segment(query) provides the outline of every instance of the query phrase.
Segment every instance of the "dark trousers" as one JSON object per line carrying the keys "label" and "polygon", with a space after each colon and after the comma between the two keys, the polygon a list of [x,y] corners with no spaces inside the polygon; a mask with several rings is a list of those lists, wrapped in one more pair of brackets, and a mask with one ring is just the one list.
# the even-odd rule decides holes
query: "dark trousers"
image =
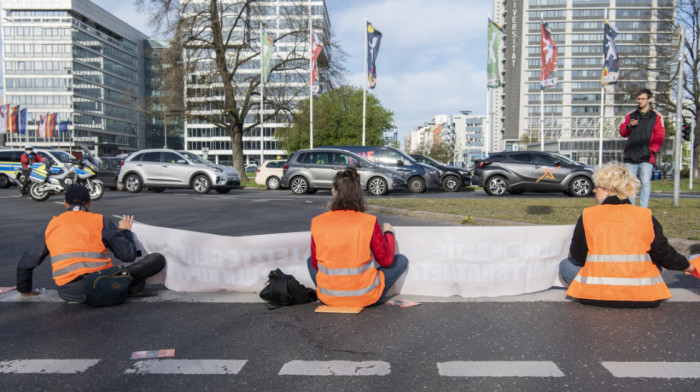
{"label": "dark trousers", "polygon": [[158,253],[150,253],[137,262],[126,265],[126,269],[132,274],[133,281],[130,285],[130,289],[133,291],[138,291],[142,289],[145,284],[146,279],[159,273],[166,265],[164,256]]}
{"label": "dark trousers", "polygon": [[28,185],[30,181],[30,176],[32,169],[30,168],[22,168],[20,170],[23,175],[21,178],[21,185],[19,189],[20,194],[23,195],[27,194],[28,189]]}

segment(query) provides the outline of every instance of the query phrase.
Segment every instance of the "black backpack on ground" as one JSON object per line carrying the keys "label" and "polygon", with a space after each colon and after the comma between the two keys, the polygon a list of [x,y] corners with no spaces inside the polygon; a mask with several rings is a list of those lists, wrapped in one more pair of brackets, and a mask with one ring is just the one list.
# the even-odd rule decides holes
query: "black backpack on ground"
{"label": "black backpack on ground", "polygon": [[279,268],[270,272],[268,276],[268,280],[267,284],[259,294],[261,298],[268,302],[270,309],[275,309],[279,307],[297,304],[302,304],[317,301],[316,291],[306,287],[299,283],[293,276],[284,274]]}

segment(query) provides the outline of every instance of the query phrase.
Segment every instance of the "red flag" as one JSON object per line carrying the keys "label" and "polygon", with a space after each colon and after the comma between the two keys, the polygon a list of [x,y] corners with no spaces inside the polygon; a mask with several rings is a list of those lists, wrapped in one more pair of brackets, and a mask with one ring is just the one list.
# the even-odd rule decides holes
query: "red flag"
{"label": "red flag", "polygon": [[45,138],[46,136],[46,122],[48,115],[48,113],[46,116],[42,115],[39,116],[39,120],[38,124],[37,135],[39,137]]}
{"label": "red flag", "polygon": [[541,70],[540,87],[543,91],[547,87],[556,87],[557,83],[557,76],[556,72],[557,68],[558,51],[551,32],[548,27],[548,24],[541,20],[541,40],[540,44],[541,48]]}
{"label": "red flag", "polygon": [[46,134],[49,138],[53,137],[54,131],[55,120],[56,114],[49,114],[47,115],[46,128]]}
{"label": "red flag", "polygon": [[315,31],[314,31],[311,37],[311,55],[312,59],[311,82],[312,90],[313,94],[317,94],[319,90],[319,86],[315,83],[319,80],[319,73],[317,65],[317,60],[322,50],[322,43],[318,38]]}
{"label": "red flag", "polygon": [[10,112],[8,127],[8,133],[18,133],[18,120],[19,106],[13,106],[15,107],[11,107]]}

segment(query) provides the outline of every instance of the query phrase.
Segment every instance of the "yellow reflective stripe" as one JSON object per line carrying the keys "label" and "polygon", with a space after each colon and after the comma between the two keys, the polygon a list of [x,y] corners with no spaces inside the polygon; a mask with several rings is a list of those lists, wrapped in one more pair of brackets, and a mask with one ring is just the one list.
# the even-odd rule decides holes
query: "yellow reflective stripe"
{"label": "yellow reflective stripe", "polygon": [[605,255],[593,254],[595,255],[588,254],[585,262],[636,262],[651,261],[649,254],[629,255],[626,254],[622,255]]}
{"label": "yellow reflective stripe", "polygon": [[73,258],[82,258],[97,259],[101,259],[110,260],[109,254],[105,253],[97,252],[73,252],[59,255],[51,256],[51,262],[54,263]]}
{"label": "yellow reflective stripe", "polygon": [[321,273],[331,276],[352,275],[359,275],[366,271],[376,267],[377,265],[374,260],[371,260],[359,267],[355,268],[329,268],[325,266],[318,262],[318,268]]}
{"label": "yellow reflective stripe", "polygon": [[659,284],[664,282],[661,276],[646,278],[620,278],[598,277],[593,277],[587,276],[583,277],[578,274],[574,280],[582,284],[604,285],[615,286],[649,286]]}
{"label": "yellow reflective stripe", "polygon": [[380,283],[380,277],[378,273],[374,282],[369,286],[365,288],[356,290],[333,290],[318,286],[318,291],[323,294],[330,296],[339,297],[349,297],[360,296],[368,293],[375,289]]}
{"label": "yellow reflective stripe", "polygon": [[75,271],[81,269],[89,269],[98,268],[103,266],[111,260],[108,259],[103,261],[83,262],[75,263],[68,266],[59,270],[53,271],[53,277],[59,277]]}

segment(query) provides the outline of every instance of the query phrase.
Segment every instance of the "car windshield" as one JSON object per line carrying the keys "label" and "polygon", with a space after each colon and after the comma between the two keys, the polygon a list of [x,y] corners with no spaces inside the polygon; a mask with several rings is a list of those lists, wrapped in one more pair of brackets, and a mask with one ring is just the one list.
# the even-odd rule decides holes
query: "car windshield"
{"label": "car windshield", "polygon": [[51,152],[51,156],[52,155],[62,163],[72,162],[76,162],[77,160],[75,157],[68,153],[63,151],[54,150],[52,151]]}
{"label": "car windshield", "polygon": [[189,160],[194,163],[205,164],[213,164],[213,163],[197,155],[190,152],[180,152],[180,154],[187,158]]}

